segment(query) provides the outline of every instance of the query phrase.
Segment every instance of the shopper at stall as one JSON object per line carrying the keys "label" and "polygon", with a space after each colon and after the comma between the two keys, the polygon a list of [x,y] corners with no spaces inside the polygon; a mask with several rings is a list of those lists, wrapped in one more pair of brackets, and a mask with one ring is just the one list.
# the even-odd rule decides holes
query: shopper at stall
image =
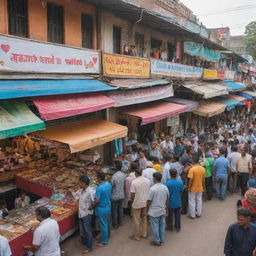
{"label": "shopper at stall", "polygon": [[190,217],[195,220],[195,217],[200,217],[202,213],[202,196],[203,192],[205,189],[205,177],[206,171],[199,163],[199,158],[197,154],[194,154],[192,158],[193,164],[193,165],[189,170],[188,177],[189,181],[188,186],[188,197],[189,205]]}
{"label": "shopper at stall", "polygon": [[166,182],[165,184],[169,191],[170,197],[168,208],[169,214],[168,213],[167,224],[167,229],[171,231],[175,229],[178,233],[180,231],[181,227],[181,195],[184,187],[181,179],[178,179],[178,175],[177,170],[173,169],[170,170],[170,175],[171,179]]}
{"label": "shopper at stall", "polygon": [[8,212],[5,200],[1,199],[0,200],[0,219],[4,219],[8,214]]}
{"label": "shopper at stall", "polygon": [[166,135],[165,138],[165,140],[160,143],[160,148],[163,152],[168,153],[172,153],[174,150],[174,145],[172,141],[171,142],[171,137],[170,135]]}
{"label": "shopper at stall", "polygon": [[87,248],[86,250],[82,251],[83,255],[93,250],[93,246],[92,225],[92,221],[93,211],[89,209],[91,205],[94,201],[95,191],[89,186],[90,184],[90,180],[88,176],[85,175],[80,177],[79,181],[79,185],[81,189],[76,193],[73,192],[72,194],[75,200],[79,200],[78,214],[80,227],[82,229],[82,233],[85,237],[82,237],[82,242]]}
{"label": "shopper at stall", "polygon": [[15,209],[22,208],[23,208],[29,205],[30,203],[30,197],[26,195],[26,193],[22,191],[18,194],[20,195],[15,199]]}
{"label": "shopper at stall", "polygon": [[146,157],[147,155],[147,151],[145,150],[140,150],[139,153],[139,166],[141,170],[145,170],[143,169],[147,168],[147,163],[148,161]]}
{"label": "shopper at stall", "polygon": [[125,183],[126,175],[121,171],[122,169],[122,164],[119,160],[115,162],[116,171],[114,175],[113,175],[111,179],[112,191],[111,197],[112,223],[113,228],[115,229],[122,225],[123,219],[123,203],[125,196]]}
{"label": "shopper at stall", "polygon": [[32,245],[25,245],[23,246],[26,251],[31,251],[35,253],[35,256],[44,256],[48,255],[55,256],[60,256],[61,254],[59,243],[60,237],[59,228],[58,224],[55,220],[51,219],[51,213],[49,209],[45,207],[38,207],[36,210],[36,217],[37,219],[40,223],[39,227],[34,231]]}
{"label": "shopper at stall", "polygon": [[207,200],[211,200],[212,199],[213,191],[213,185],[212,174],[214,162],[214,159],[212,155],[208,153],[206,153],[206,157],[203,162],[203,167],[204,167],[206,171],[205,180],[206,196]]}
{"label": "shopper at stall", "polygon": [[11,249],[9,245],[9,243],[7,239],[0,235],[0,256],[11,256],[12,254]]}
{"label": "shopper at stall", "polygon": [[131,190],[132,212],[133,221],[134,227],[133,234],[134,235],[130,236],[130,239],[139,241],[141,238],[147,238],[147,203],[149,188],[150,188],[148,179],[144,177],[142,177],[142,172],[139,168],[135,170],[136,178],[132,183]]}
{"label": "shopper at stall", "polygon": [[256,240],[256,227],[254,224],[250,223],[250,211],[246,208],[239,208],[237,211],[237,222],[229,226],[226,237],[225,242],[224,252],[225,256],[255,256]]}
{"label": "shopper at stall", "polygon": [[105,172],[101,171],[96,172],[97,180],[99,184],[96,190],[95,201],[94,201],[89,209],[90,210],[95,208],[95,214],[97,218],[97,220],[101,230],[101,242],[96,244],[97,247],[103,247],[109,243],[110,231],[110,224],[111,202],[111,193],[112,187],[110,183],[105,180]]}
{"label": "shopper at stall", "polygon": [[219,152],[220,154],[220,156],[215,160],[213,168],[213,178],[216,182],[216,197],[220,200],[222,201],[225,200],[227,190],[228,174],[229,176],[230,165],[228,160],[225,156],[225,149],[221,148]]}
{"label": "shopper at stall", "polygon": [[241,156],[238,160],[237,163],[238,181],[239,186],[241,191],[242,196],[244,195],[247,189],[247,183],[249,179],[249,174],[251,173],[252,167],[252,163],[251,159],[247,154],[247,150],[244,148],[242,151]]}
{"label": "shopper at stall", "polygon": [[183,155],[184,151],[184,147],[182,143],[182,141],[180,137],[178,137],[178,139],[177,137],[175,141],[174,154],[177,155],[179,157],[181,157]]}
{"label": "shopper at stall", "polygon": [[162,159],[162,155],[158,147],[158,145],[156,141],[154,141],[151,143],[151,147],[150,156],[153,157],[157,157],[158,159]]}
{"label": "shopper at stall", "polygon": [[170,166],[171,169],[175,169],[177,172],[179,176],[181,176],[183,171],[184,167],[180,162],[180,158],[179,155],[174,155],[171,161]]}
{"label": "shopper at stall", "polygon": [[168,203],[169,193],[167,187],[162,184],[161,183],[162,175],[158,172],[153,173],[154,185],[150,188],[148,198],[147,205],[148,203],[148,213],[152,231],[154,239],[151,243],[152,245],[159,246],[164,243],[165,229],[165,223],[166,209],[168,209]]}
{"label": "shopper at stall", "polygon": [[170,167],[171,155],[167,154],[164,154],[163,157],[163,168],[162,183],[165,184],[170,178]]}

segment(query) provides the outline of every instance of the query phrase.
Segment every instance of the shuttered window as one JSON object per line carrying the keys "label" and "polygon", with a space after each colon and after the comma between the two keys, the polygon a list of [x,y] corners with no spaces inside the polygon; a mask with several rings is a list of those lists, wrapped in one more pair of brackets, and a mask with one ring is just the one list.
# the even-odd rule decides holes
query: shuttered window
{"label": "shuttered window", "polygon": [[8,20],[9,34],[22,37],[28,37],[28,11],[27,0],[8,0]]}
{"label": "shuttered window", "polygon": [[120,54],[121,52],[121,34],[122,30],[121,27],[119,27],[114,25],[113,28],[113,53],[115,53]]}
{"label": "shuttered window", "polygon": [[82,47],[88,48],[91,49],[93,48],[93,16],[83,13],[82,12],[81,18],[82,36]]}
{"label": "shuttered window", "polygon": [[63,6],[57,5],[52,3],[48,3],[47,6],[47,10],[48,30],[48,41],[50,42],[62,44],[64,43],[64,10]]}

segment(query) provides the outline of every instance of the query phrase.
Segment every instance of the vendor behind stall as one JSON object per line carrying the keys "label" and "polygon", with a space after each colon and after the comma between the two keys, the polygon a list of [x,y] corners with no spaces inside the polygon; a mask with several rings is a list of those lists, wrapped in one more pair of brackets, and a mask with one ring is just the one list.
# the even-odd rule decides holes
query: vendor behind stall
{"label": "vendor behind stall", "polygon": [[1,199],[0,200],[0,219],[4,219],[8,214],[8,211],[6,207],[7,207],[6,204],[5,200]]}
{"label": "vendor behind stall", "polygon": [[19,195],[15,200],[15,209],[22,208],[23,208],[29,205],[30,203],[30,197],[26,195],[27,194],[23,191],[22,190],[19,194]]}

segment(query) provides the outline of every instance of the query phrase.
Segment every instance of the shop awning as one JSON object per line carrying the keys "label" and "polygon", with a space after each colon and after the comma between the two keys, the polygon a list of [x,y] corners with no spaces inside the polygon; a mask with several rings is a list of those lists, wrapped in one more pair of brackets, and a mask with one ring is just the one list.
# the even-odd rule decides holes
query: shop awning
{"label": "shop awning", "polygon": [[0,104],[0,139],[3,139],[16,136],[25,134],[39,130],[45,129],[45,125],[43,121],[38,118],[28,107],[23,101],[1,101]]}
{"label": "shop awning", "polygon": [[240,101],[240,105],[242,103],[246,103],[247,99],[244,97],[236,95],[231,94],[227,96],[228,98]]}
{"label": "shop awning", "polygon": [[33,98],[33,101],[39,111],[41,117],[45,120],[50,120],[72,116],[88,113],[96,111],[110,107],[114,105],[115,101],[108,97],[104,95],[98,94],[77,94],[75,95],[63,95],[57,96],[37,97]]}
{"label": "shop awning", "polygon": [[187,106],[183,105],[166,102],[153,102],[155,103],[151,103],[124,108],[120,110],[120,114],[132,116],[139,118],[142,120],[142,125],[143,125],[155,122],[166,118],[172,116],[180,114],[187,111]]}
{"label": "shop awning", "polygon": [[70,79],[66,80],[0,80],[0,99],[19,98],[24,97],[28,97],[50,95],[56,95],[78,93],[93,92],[113,90],[117,88],[109,86],[102,82],[98,80],[90,79]]}
{"label": "shop awning", "polygon": [[240,101],[226,97],[220,97],[216,99],[216,102],[221,103],[225,105],[226,105],[227,110],[229,111],[235,108],[235,106],[240,105]]}
{"label": "shop awning", "polygon": [[195,110],[199,107],[199,103],[198,102],[185,99],[178,98],[172,97],[173,98],[168,98],[164,100],[170,102],[183,105],[187,106],[187,112],[190,112]]}
{"label": "shop awning", "polygon": [[150,88],[141,89],[129,90],[128,91],[120,90],[112,92],[107,93],[107,95],[115,101],[115,107],[119,107],[129,105],[143,103],[162,99],[168,97],[170,97],[174,95],[173,91],[173,87],[172,85],[169,85],[165,86],[158,86]]}
{"label": "shop awning", "polygon": [[247,90],[243,91],[243,93],[244,93],[251,96],[255,98],[256,96],[256,92],[251,91]]}
{"label": "shop awning", "polygon": [[227,106],[221,103],[213,102],[201,102],[200,105],[200,107],[196,110],[192,112],[200,116],[209,117],[207,118],[220,114],[225,111],[226,107]]}
{"label": "shop awning", "polygon": [[77,152],[92,148],[96,146],[101,145],[114,140],[120,138],[127,136],[128,129],[124,126],[118,124],[103,120],[97,119],[90,119],[82,121],[64,125],[51,127],[46,129],[45,131],[37,132],[34,134],[40,137],[50,140],[61,142],[69,145],[71,153]]}
{"label": "shop awning", "polygon": [[166,85],[170,84],[170,81],[163,79],[115,79],[110,82],[111,87],[112,86],[113,86],[126,89],[132,89],[149,87],[161,85]]}
{"label": "shop awning", "polygon": [[214,97],[228,94],[228,89],[223,86],[218,85],[220,84],[207,84],[203,85],[191,84],[186,84],[188,85],[184,85],[184,87],[189,89],[198,94],[202,95],[205,99],[212,98]]}
{"label": "shop awning", "polygon": [[245,89],[246,87],[246,86],[240,83],[236,83],[231,81],[226,81],[222,83],[224,84],[224,85],[228,87],[228,91],[231,92],[240,91]]}
{"label": "shop awning", "polygon": [[253,98],[254,97],[250,95],[243,92],[242,92],[237,95],[244,97],[248,100],[252,100]]}

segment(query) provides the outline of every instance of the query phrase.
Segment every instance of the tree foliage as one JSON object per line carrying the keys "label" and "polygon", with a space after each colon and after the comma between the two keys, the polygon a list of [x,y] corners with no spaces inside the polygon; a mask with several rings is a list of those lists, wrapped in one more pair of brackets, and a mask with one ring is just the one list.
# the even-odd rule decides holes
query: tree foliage
{"label": "tree foliage", "polygon": [[249,23],[246,27],[245,35],[246,45],[248,53],[256,60],[256,21],[252,21],[254,22]]}

